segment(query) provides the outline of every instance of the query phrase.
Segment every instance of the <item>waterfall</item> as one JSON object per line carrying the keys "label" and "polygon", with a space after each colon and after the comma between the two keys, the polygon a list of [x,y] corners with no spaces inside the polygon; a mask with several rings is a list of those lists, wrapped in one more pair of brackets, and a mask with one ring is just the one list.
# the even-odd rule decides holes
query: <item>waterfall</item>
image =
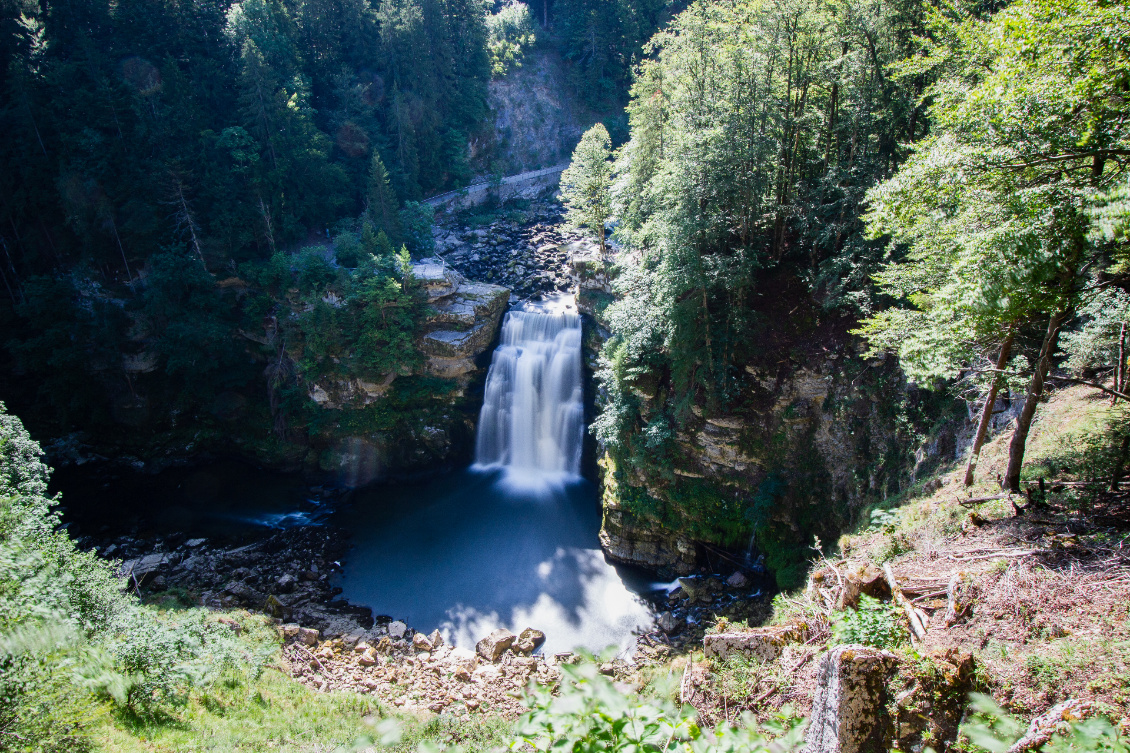
{"label": "waterfall", "polygon": [[581,329],[579,316],[574,313],[545,313],[530,311],[512,311],[505,317],[499,346],[494,353],[488,373],[477,435],[476,464],[547,473],[579,474],[583,433],[583,395],[581,375]]}

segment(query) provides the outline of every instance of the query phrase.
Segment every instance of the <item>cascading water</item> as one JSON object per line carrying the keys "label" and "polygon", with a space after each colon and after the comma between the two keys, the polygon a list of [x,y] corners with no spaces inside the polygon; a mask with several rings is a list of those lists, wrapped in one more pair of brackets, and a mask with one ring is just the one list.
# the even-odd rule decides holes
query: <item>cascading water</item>
{"label": "cascading water", "polygon": [[532,311],[511,311],[504,320],[500,343],[494,353],[487,378],[477,437],[476,464],[482,466],[503,466],[517,470],[577,476],[580,468],[583,433],[583,393],[581,375],[581,329],[579,316],[574,313],[547,313]]}

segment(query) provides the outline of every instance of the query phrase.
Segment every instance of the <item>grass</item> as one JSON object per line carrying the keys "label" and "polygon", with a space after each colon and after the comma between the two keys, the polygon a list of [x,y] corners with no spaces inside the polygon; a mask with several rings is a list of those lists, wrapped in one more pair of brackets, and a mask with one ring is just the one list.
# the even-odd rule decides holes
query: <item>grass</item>
{"label": "grass", "polygon": [[[394,715],[370,696],[350,691],[318,692],[292,679],[276,657],[256,672],[253,661],[240,670],[227,673],[220,681],[192,693],[187,703],[160,719],[146,719],[122,711],[104,713],[88,730],[93,749],[105,753],[319,753],[376,750],[369,741],[381,737],[377,725],[384,719],[396,719],[404,735],[399,743],[383,750],[412,753],[421,742],[460,745],[469,753],[505,746],[510,738],[511,726],[501,718],[436,716],[426,712],[422,716]],[[246,630],[239,640],[246,645],[248,655],[270,650],[275,640],[272,627],[261,617],[232,613]],[[166,607],[181,608],[174,598]]]}

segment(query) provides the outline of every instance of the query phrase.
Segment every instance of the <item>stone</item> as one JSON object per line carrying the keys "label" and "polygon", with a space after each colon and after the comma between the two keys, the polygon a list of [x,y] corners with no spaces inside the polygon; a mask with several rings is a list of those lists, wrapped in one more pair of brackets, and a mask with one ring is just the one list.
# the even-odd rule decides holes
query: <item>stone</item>
{"label": "stone", "polygon": [[796,625],[787,625],[755,629],[747,632],[735,633],[721,633],[704,636],[704,653],[707,658],[716,658],[722,660],[732,656],[738,656],[750,661],[769,662],[778,658],[787,644],[807,640],[807,631]]}
{"label": "stone", "polygon": [[683,577],[678,579],[677,581],[688,601],[693,602],[709,598],[705,582],[699,579]]}
{"label": "stone", "polygon": [[371,666],[378,663],[378,658],[375,650],[370,647],[362,653],[359,659],[359,663],[363,666]]}
{"label": "stone", "polygon": [[398,640],[403,638],[407,630],[407,625],[401,621],[394,621],[389,623],[388,628],[388,634],[391,639]]}
{"label": "stone", "polygon": [[476,652],[489,662],[497,662],[506,650],[510,649],[516,638],[512,632],[504,628],[499,628],[476,643]]}
{"label": "stone", "polygon": [[428,637],[429,642],[434,650],[444,646],[445,642],[443,637],[437,628]]}
{"label": "stone", "polygon": [[312,628],[300,627],[297,633],[297,641],[308,646],[317,645],[320,634],[318,630]]}
{"label": "stone", "polygon": [[726,585],[733,588],[740,589],[747,587],[749,584],[749,580],[743,572],[739,571],[735,571],[726,581]]}
{"label": "stone", "polygon": [[891,726],[887,704],[887,680],[897,661],[893,653],[861,645],[847,645],[833,648],[822,657],[818,669],[818,686],[805,739],[804,753],[869,753],[888,750],[887,733]]}
{"label": "stone", "polygon": [[279,632],[284,641],[290,641],[296,639],[302,629],[300,625],[293,623],[279,625]]}
{"label": "stone", "polygon": [[295,589],[297,584],[297,580],[291,573],[285,573],[276,580],[275,585],[278,592],[285,594],[293,592]]}
{"label": "stone", "polygon": [[454,678],[462,682],[469,682],[471,679],[471,672],[466,666],[458,666],[453,673]]}
{"label": "stone", "polygon": [[680,629],[682,621],[676,617],[671,611],[664,611],[657,617],[657,625],[663,632],[669,635],[676,633]]}
{"label": "stone", "polygon": [[426,651],[430,652],[433,648],[433,647],[427,636],[421,633],[415,633],[413,636],[412,641],[414,648],[420,651]]}
{"label": "stone", "polygon": [[362,641],[354,645],[353,651],[357,653],[364,653],[372,648],[372,646],[366,642]]}
{"label": "stone", "polygon": [[202,545],[206,542],[206,538],[193,538],[195,539],[190,539],[185,542],[185,546],[189,548],[194,548],[198,547]]}
{"label": "stone", "polygon": [[545,642],[546,636],[542,631],[527,627],[521,632],[513,645],[514,651],[519,654],[530,654],[538,648]]}
{"label": "stone", "polygon": [[164,591],[167,587],[167,581],[164,575],[155,576],[149,584],[149,588],[155,591]]}
{"label": "stone", "polygon": [[612,663],[604,663],[600,666],[599,670],[601,674],[608,676],[614,675],[615,668]]}

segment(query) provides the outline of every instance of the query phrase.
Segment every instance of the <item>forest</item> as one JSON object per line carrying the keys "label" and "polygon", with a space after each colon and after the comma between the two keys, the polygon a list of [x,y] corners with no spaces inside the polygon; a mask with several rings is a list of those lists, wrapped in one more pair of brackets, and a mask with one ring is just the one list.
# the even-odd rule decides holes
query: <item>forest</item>
{"label": "forest", "polygon": [[[529,3],[461,0],[0,0],[0,656],[0,751],[165,750],[439,751],[522,750],[839,753],[830,677],[859,657],[869,693],[859,751],[1130,751],[1130,561],[1125,557],[1130,426],[1130,8],[1124,0],[533,0]],[[423,340],[437,320],[480,317],[439,305],[450,258],[508,244],[522,223],[548,233],[525,200],[468,211],[441,227],[428,198],[502,176],[471,148],[491,128],[490,91],[534,60],[552,60],[589,118],[557,193],[572,248],[589,245],[583,264],[569,257],[584,322],[589,421],[593,538],[580,582],[612,564],[646,568],[653,625],[631,633],[635,654],[536,652],[534,628],[455,649],[436,628],[366,609],[365,629],[302,621],[316,583],[342,609],[341,561],[317,548],[291,556],[274,530],[262,560],[182,532],[156,542],[160,570],[123,580],[120,548],[70,536],[47,462],[70,462],[63,446],[111,437],[140,456],[221,448],[277,468],[305,470],[302,495],[353,495],[327,479],[330,439],[378,436],[406,448],[417,434],[444,435],[490,387],[431,374]],[[373,383],[375,398],[322,410],[315,385]],[[491,574],[533,584],[561,563],[549,558],[529,572]],[[205,567],[204,587],[168,587],[168,579]],[[413,263],[439,257],[441,280],[417,278]],[[268,556],[285,559],[286,575],[266,577]],[[429,510],[422,495],[396,514]]]}

